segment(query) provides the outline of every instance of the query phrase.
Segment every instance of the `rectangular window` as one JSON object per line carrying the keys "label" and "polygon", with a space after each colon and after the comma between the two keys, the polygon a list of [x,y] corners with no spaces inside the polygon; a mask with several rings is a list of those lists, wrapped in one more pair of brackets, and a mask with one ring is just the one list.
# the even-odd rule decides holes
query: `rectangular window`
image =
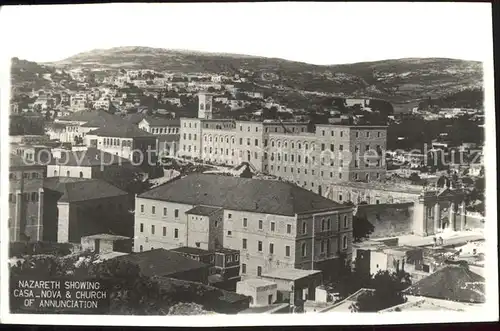
{"label": "rectangular window", "polygon": [[291,225],[289,224],[287,224],[287,233],[290,234],[291,234]]}
{"label": "rectangular window", "polygon": [[232,231],[228,230],[227,233],[228,236],[231,236],[232,235]]}
{"label": "rectangular window", "polygon": [[344,222],[344,228],[347,228],[348,226],[348,219],[347,215],[344,215],[344,220],[343,218]]}
{"label": "rectangular window", "polygon": [[290,255],[290,246],[285,246],[285,256],[289,257]]}
{"label": "rectangular window", "polygon": [[262,230],[263,228],[263,221],[261,220],[259,220],[259,229]]}
{"label": "rectangular window", "polygon": [[142,205],[140,206],[141,212],[142,213],[144,213],[144,205]]}
{"label": "rectangular window", "polygon": [[257,275],[260,276],[261,276],[262,272],[262,268],[263,267],[259,266],[257,268]]}
{"label": "rectangular window", "polygon": [[246,229],[247,225],[247,218],[243,218],[243,227],[245,227]]}
{"label": "rectangular window", "polygon": [[255,146],[258,146],[258,139],[255,139]]}
{"label": "rectangular window", "polygon": [[241,272],[242,274],[246,274],[246,264],[244,263],[243,262]]}
{"label": "rectangular window", "polygon": [[174,238],[178,238],[178,230],[177,227],[174,231]]}
{"label": "rectangular window", "polygon": [[232,218],[232,214],[230,213],[228,213],[228,219],[231,219]]}
{"label": "rectangular window", "polygon": [[270,254],[274,254],[274,245],[275,244],[271,243],[269,245],[269,252]]}
{"label": "rectangular window", "polygon": [[247,239],[243,238],[245,239],[242,239],[242,249],[247,249]]}
{"label": "rectangular window", "polygon": [[166,229],[167,231],[166,227],[163,227],[163,236],[166,236]]}
{"label": "rectangular window", "polygon": [[166,216],[167,216],[167,208],[163,208],[163,215]]}
{"label": "rectangular window", "polygon": [[275,222],[271,222],[271,226],[269,227],[271,227],[271,231],[274,232],[275,230]]}
{"label": "rectangular window", "polygon": [[155,214],[155,206],[152,206],[151,213],[154,214]]}
{"label": "rectangular window", "polygon": [[175,209],[174,214],[175,218],[178,218],[179,216],[179,210],[177,209]]}
{"label": "rectangular window", "polygon": [[140,232],[143,233],[144,231],[144,224],[142,223],[140,223]]}
{"label": "rectangular window", "polygon": [[155,225],[152,225],[151,228],[151,234],[154,235],[155,233]]}
{"label": "rectangular window", "polygon": [[262,241],[258,241],[258,251],[261,252],[262,252]]}

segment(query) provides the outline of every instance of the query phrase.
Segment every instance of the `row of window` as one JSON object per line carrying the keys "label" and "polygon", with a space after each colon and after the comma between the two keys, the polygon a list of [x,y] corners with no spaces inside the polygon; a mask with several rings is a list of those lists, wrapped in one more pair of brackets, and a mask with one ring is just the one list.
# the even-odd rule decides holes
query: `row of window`
{"label": "row of window", "polygon": [[[22,176],[25,179],[34,179],[41,178],[43,175],[41,177],[40,173],[34,172],[30,173],[26,172],[24,172]],[[9,180],[16,180],[17,178],[16,174],[14,173],[9,173]]]}
{"label": "row of window", "polygon": [[186,129],[187,125],[187,123],[190,129],[192,126],[192,124],[194,124],[194,128],[197,128],[197,123],[195,122],[196,123],[189,122],[189,123],[184,122],[184,126]]}
{"label": "row of window", "polygon": [[[371,136],[371,132],[369,131],[365,131],[365,136],[366,138],[370,138]],[[378,131],[376,133],[376,137],[379,138],[382,136],[382,132]],[[360,131],[356,131],[355,134],[356,138],[359,138],[360,134]],[[322,136],[326,136],[326,131],[322,129],[321,134]],[[330,131],[330,134],[332,137],[335,136],[335,131]],[[340,137],[343,137],[344,133],[343,131],[340,131]]]}
{"label": "row of window", "polygon": [[[324,253],[329,254],[331,253],[331,241],[328,239],[322,239],[320,246],[320,253]],[[307,243],[301,243],[301,256],[306,258],[307,254],[307,247],[308,247]],[[342,249],[347,249],[348,243],[348,239],[346,235],[342,236]],[[257,252],[263,253],[263,241],[257,241]],[[248,241],[245,237],[242,240],[242,250],[248,250]],[[285,248],[285,257],[290,257],[291,251],[290,246],[286,245]],[[268,254],[274,254],[274,243],[269,243]]]}
{"label": "row of window", "polygon": [[[178,228],[174,228],[173,236],[175,239],[179,238],[179,232]],[[167,228],[168,227],[164,226],[162,228],[162,236],[165,237],[167,236]],[[155,225],[151,225],[151,235],[155,235],[156,231],[155,233],[156,228]],[[140,223],[140,233],[144,233],[144,223]]]}
{"label": "row of window", "polygon": [[[272,221],[269,224],[269,229],[271,232],[275,232],[276,230],[276,222]],[[264,222],[263,220],[259,220],[258,223],[258,228],[259,230],[263,230],[264,228]],[[247,218],[243,218],[242,220],[242,224],[243,228],[247,228],[248,226],[248,220]],[[286,227],[286,232],[287,234],[291,234],[292,230],[292,226],[291,224],[287,224]],[[229,218],[227,219],[232,219],[232,215],[230,212],[227,217]]]}
{"label": "row of window", "polygon": [[[30,193],[23,193],[23,200],[26,202],[38,202],[39,200],[39,193],[37,192],[34,192]],[[16,201],[16,194],[9,194],[9,202],[11,203],[15,203]]]}
{"label": "row of window", "polygon": [[[107,146],[120,146],[120,139],[112,138],[104,138],[103,140],[103,144]],[[132,145],[132,141],[130,140],[121,140],[121,146],[124,147],[131,147]]]}
{"label": "row of window", "polygon": [[197,138],[197,134],[193,134],[193,136],[190,132],[189,134],[184,133],[183,135],[183,139],[186,140],[186,139],[189,140],[195,140],[196,142]]}
{"label": "row of window", "polygon": [[168,127],[170,128],[151,128],[150,131],[151,133],[156,134],[161,134],[165,133],[166,134],[175,134],[179,133],[179,128],[172,128]]}
{"label": "row of window", "polygon": [[[151,213],[152,215],[156,215],[156,206],[151,206]],[[174,209],[174,216],[175,218],[179,218],[179,209]],[[165,206],[163,209],[163,216],[167,216],[168,212],[168,210]],[[145,212],[145,207],[142,203],[140,206],[140,212],[143,213]]]}
{"label": "row of window", "polygon": [[[58,171],[56,170],[55,169],[53,173],[54,177],[57,177],[58,175]],[[82,171],[80,171],[79,174],[79,178],[83,178],[84,175]],[[66,176],[69,177],[70,177],[70,171],[66,171]]]}
{"label": "row of window", "polygon": [[[248,240],[245,238],[243,238],[242,241],[242,250],[247,250],[248,248]],[[263,243],[262,241],[258,241],[257,244],[257,252],[263,252]],[[269,243],[269,247],[268,254],[274,254],[274,243]],[[286,245],[285,248],[285,255],[286,257],[290,257],[290,246]]]}

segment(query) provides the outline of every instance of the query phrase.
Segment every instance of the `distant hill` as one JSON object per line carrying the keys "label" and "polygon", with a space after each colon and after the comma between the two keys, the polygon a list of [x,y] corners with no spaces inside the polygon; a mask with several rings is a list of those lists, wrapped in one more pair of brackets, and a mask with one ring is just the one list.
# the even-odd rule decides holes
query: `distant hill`
{"label": "distant hill", "polygon": [[43,65],[67,68],[81,67],[96,68],[150,69],[192,73],[199,72],[232,74],[239,73],[257,84],[281,90],[316,92],[348,97],[367,97],[385,99],[395,103],[403,103],[419,101],[431,97],[436,98],[458,92],[462,90],[482,87],[482,64],[478,62],[441,58],[411,58],[347,64],[323,66],[291,61],[281,59],[232,54],[220,54],[133,46],[131,47],[119,47],[103,50],[95,50],[78,54],[61,61],[49,63]]}

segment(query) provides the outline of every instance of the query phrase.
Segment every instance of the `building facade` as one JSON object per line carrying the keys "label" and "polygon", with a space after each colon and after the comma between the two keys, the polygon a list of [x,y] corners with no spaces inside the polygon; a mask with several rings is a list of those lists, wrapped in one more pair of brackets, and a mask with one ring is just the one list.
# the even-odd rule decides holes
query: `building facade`
{"label": "building facade", "polygon": [[[136,197],[135,216],[135,234],[134,251],[147,250],[154,248],[172,249],[184,246],[210,249],[217,246],[241,251],[241,276],[254,276],[278,268],[325,269],[329,274],[343,256],[350,258],[352,238],[352,207],[341,205],[290,183],[203,174],[194,174],[168,183]],[[202,209],[204,215],[198,215]]]}
{"label": "building facade", "polygon": [[44,197],[43,182],[46,175],[46,167],[35,162],[33,160],[29,161],[18,155],[10,154],[9,181],[9,217],[8,221],[9,231],[9,238],[11,242],[22,241],[42,241],[44,232],[44,201]]}
{"label": "building facade", "polygon": [[206,115],[203,93],[200,97],[199,118],[181,118],[179,155],[228,165],[237,165],[243,162],[249,162],[256,170],[273,175],[324,195],[330,183],[350,181],[371,181],[385,179],[386,169],[384,159],[387,135],[385,126],[317,125],[314,133],[308,132],[308,123],[267,121],[261,122],[237,121],[212,118]]}

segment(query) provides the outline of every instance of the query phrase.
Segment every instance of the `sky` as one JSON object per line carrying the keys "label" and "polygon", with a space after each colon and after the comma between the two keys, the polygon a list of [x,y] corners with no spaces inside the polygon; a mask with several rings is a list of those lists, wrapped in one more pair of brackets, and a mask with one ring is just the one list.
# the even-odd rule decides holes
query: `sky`
{"label": "sky", "polygon": [[483,61],[491,57],[492,39],[491,5],[487,3],[295,3],[280,2],[274,3],[122,4],[7,6],[0,9],[1,53],[40,63],[61,60],[81,52],[121,46],[141,46],[254,55],[279,58],[316,64],[336,64],[413,57],[441,57]]}

